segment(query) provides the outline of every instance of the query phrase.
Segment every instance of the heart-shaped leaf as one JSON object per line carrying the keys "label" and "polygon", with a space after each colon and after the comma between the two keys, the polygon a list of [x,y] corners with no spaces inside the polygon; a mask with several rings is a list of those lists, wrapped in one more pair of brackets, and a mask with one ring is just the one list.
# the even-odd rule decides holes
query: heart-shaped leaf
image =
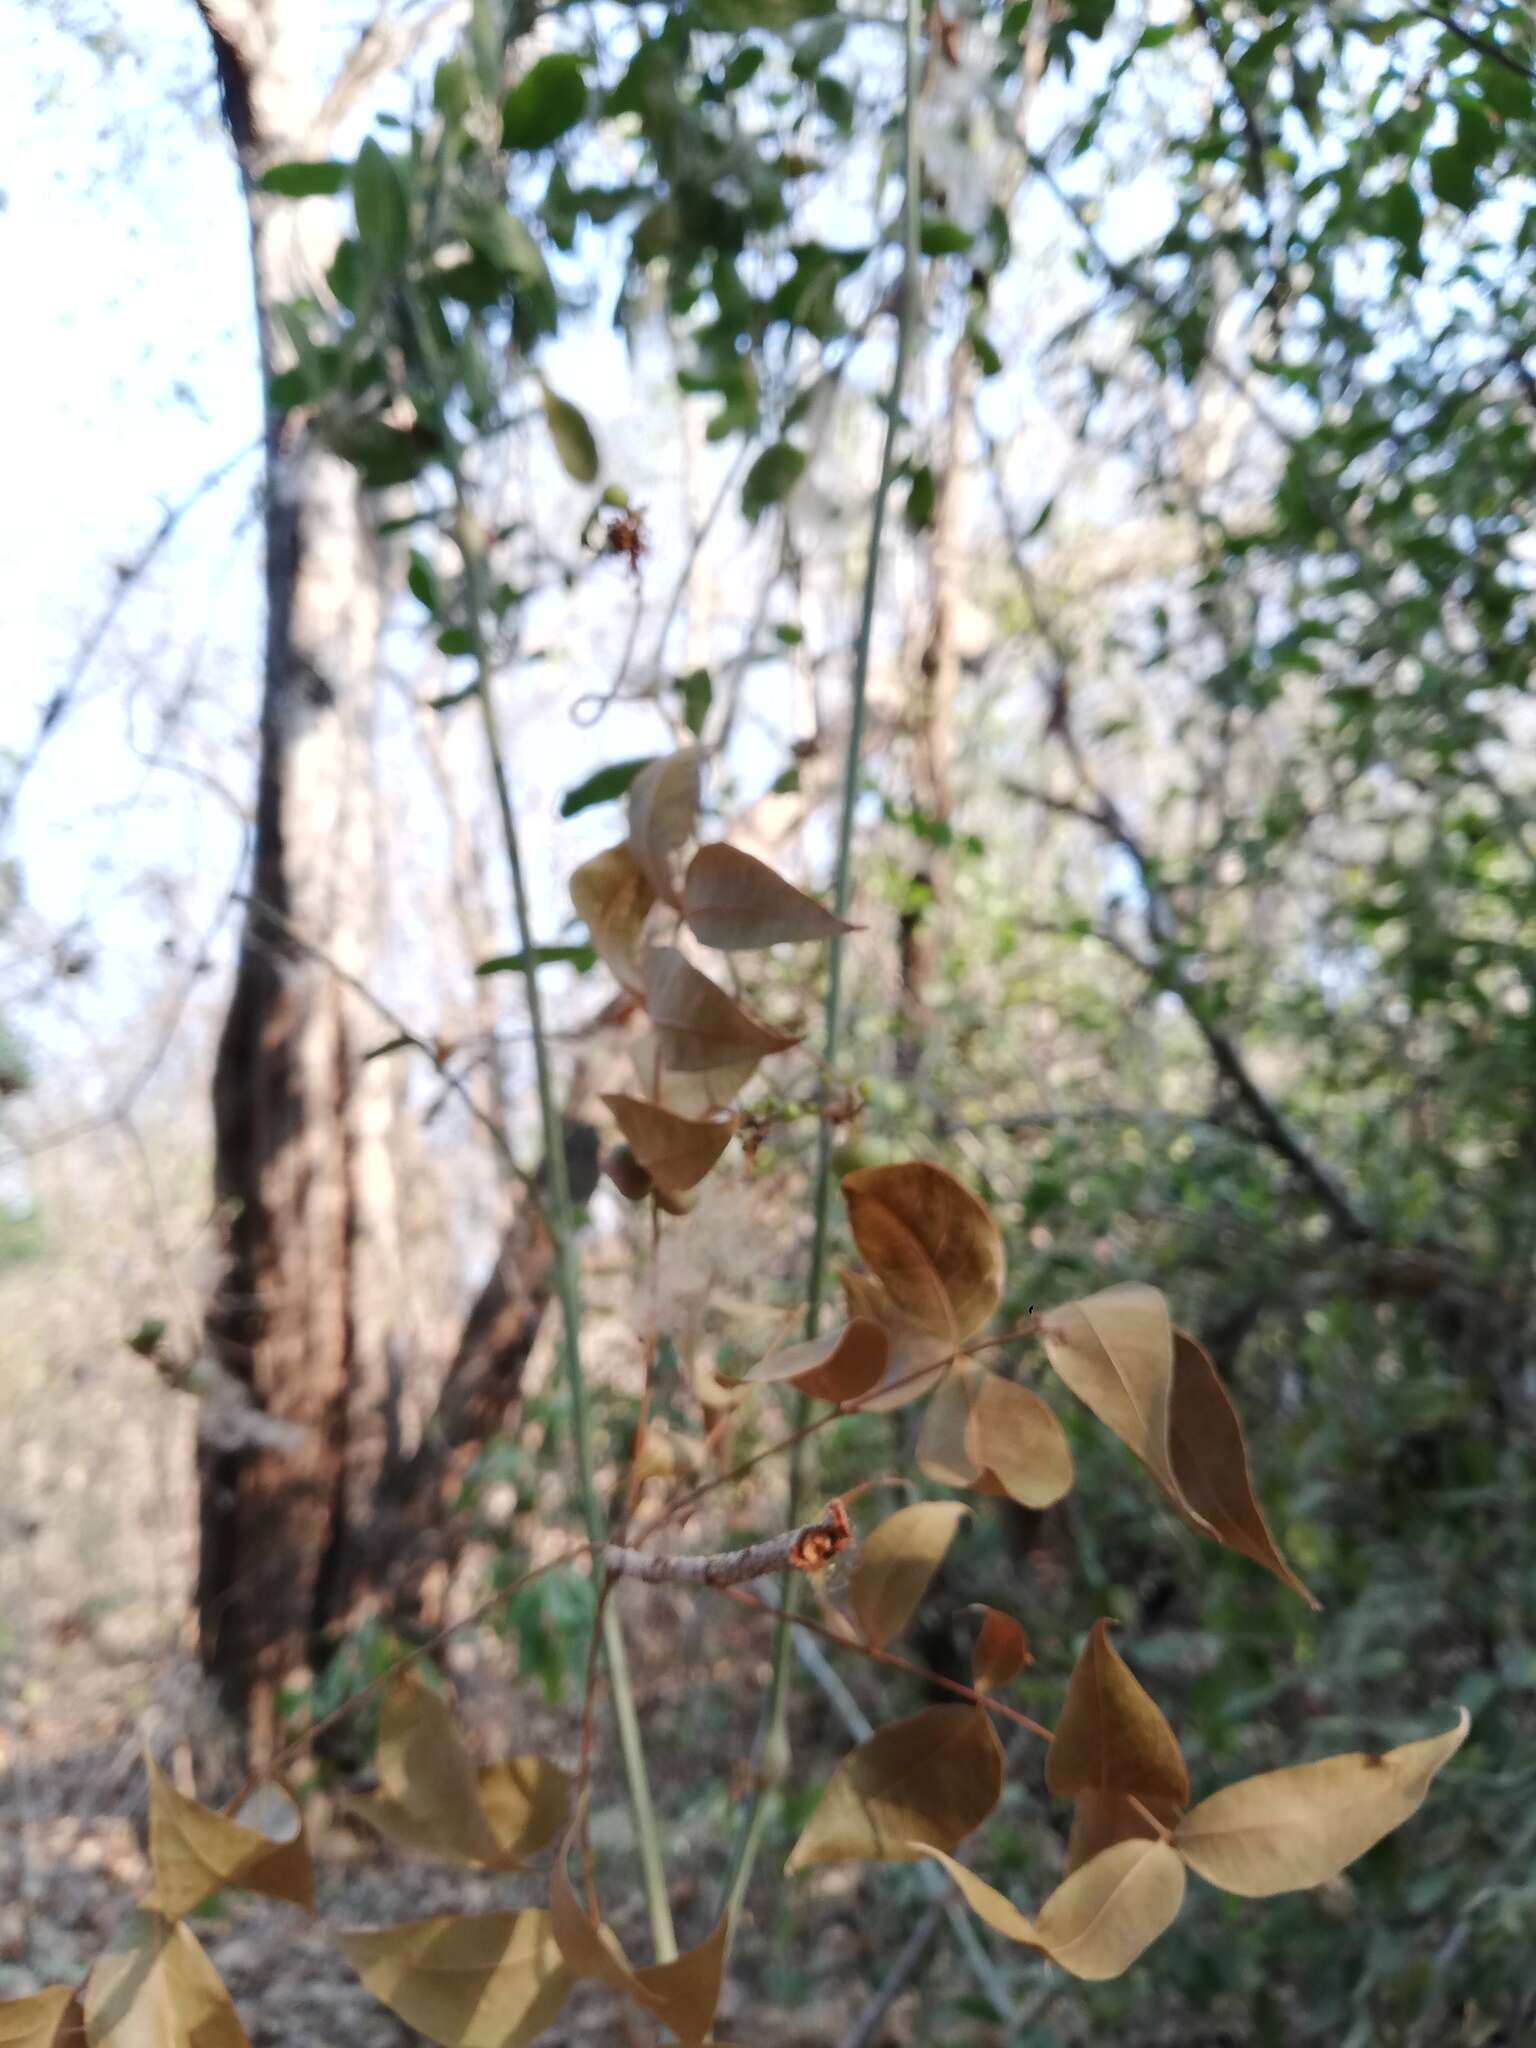
{"label": "heart-shaped leaf", "polygon": [[787,1049],[798,1041],[756,1021],[672,947],[652,947],[645,957],[645,999],[666,1068],[681,1073],[711,1072],[749,1058],[755,1060]]}
{"label": "heart-shaped leaf", "polygon": [[789,942],[825,940],[855,928],[785,881],[768,865],[723,842],[701,848],[690,864],[684,883],[683,908],[690,927],[701,943],[720,950],[745,950]]}
{"label": "heart-shaped leaf", "polygon": [[956,1502],[922,1502],[896,1511],[873,1531],[860,1548],[849,1586],[850,1604],[867,1643],[883,1648],[900,1634],[916,1610],[968,1511]]}
{"label": "heart-shaped leaf", "polygon": [[180,1794],[147,1755],[149,1851],[157,1906],[168,1919],[180,1919],[223,1888],[236,1887],[289,1901],[310,1910],[313,1903],[312,1869],[300,1809],[290,1793],[278,1785],[261,1786],[232,1819]]}
{"label": "heart-shaped leaf", "polygon": [[570,891],[574,907],[587,926],[594,948],[622,985],[638,992],[643,985],[642,936],[645,920],[656,899],[654,889],[627,844],[610,848],[578,867],[571,876]]}
{"label": "heart-shaped leaf", "polygon": [[108,1947],[90,1971],[82,2000],[90,2048],[249,2048],[248,2039],[221,1980],[186,1925],[147,1908],[134,1908],[118,1923]]}
{"label": "heart-shaped leaf", "polygon": [[651,1102],[616,1094],[601,1096],[622,1130],[632,1154],[657,1186],[673,1194],[686,1192],[705,1178],[719,1160],[737,1127],[736,1117],[700,1121],[686,1118]]}
{"label": "heart-shaped leaf", "polygon": [[445,1916],[378,1929],[346,1930],[339,1937],[347,1960],[366,1988],[409,2026],[444,2048],[523,2048],[554,2022],[573,1982],[554,1935],[551,1915],[539,1909],[515,1912]]}
{"label": "heart-shaped leaf", "polygon": [[842,1328],[787,1347],[754,1365],[746,1375],[746,1381],[761,1383],[789,1382],[812,1397],[842,1405],[859,1402],[878,1384],[886,1371],[889,1343],[880,1324],[856,1316]]}
{"label": "heart-shaped leaf", "polygon": [[1247,1450],[1240,1419],[1206,1350],[1186,1332],[1175,1328],[1172,1384],[1168,1430],[1170,1460],[1179,1492],[1173,1501],[1193,1527],[1253,1560],[1299,1594],[1315,1610],[1319,1604],[1285,1561],[1274,1541],[1254,1493]]}
{"label": "heart-shaped leaf", "polygon": [[696,825],[701,792],[702,753],[696,749],[686,749],[651,762],[634,780],[628,794],[629,844],[634,857],[660,899],[672,904],[678,900],[672,869],[672,855],[691,838]]}
{"label": "heart-shaped leaf", "polygon": [[1471,1719],[1462,1709],[1455,1727],[1441,1735],[1410,1743],[1380,1754],[1349,1753],[1256,1776],[1225,1788],[1191,1809],[1178,1826],[1174,1844],[1190,1868],[1212,1883],[1242,1896],[1263,1897],[1325,1883],[1404,1822],[1420,1807],[1436,1774],[1463,1744]]}
{"label": "heart-shaped leaf", "polygon": [[1057,1502],[1072,1488],[1073,1465],[1065,1433],[1052,1410],[1038,1395],[995,1374],[983,1373],[973,1386],[966,1428],[966,1448],[977,1472],[972,1484],[983,1493],[1007,1496],[1025,1506],[1041,1510]]}
{"label": "heart-shaped leaf", "polygon": [[1001,1796],[1004,1756],[987,1712],[977,1707],[945,1704],[879,1729],[839,1764],[785,1865],[788,1873],[829,1861],[911,1861],[929,1848],[952,1849],[986,1818]]}
{"label": "heart-shaped leaf", "polygon": [[20,1999],[0,2002],[0,2048],[85,2048],[86,2039],[84,2014],[75,1987],[56,1986]]}
{"label": "heart-shaped leaf", "polygon": [[973,1684],[978,1692],[997,1691],[1012,1682],[1032,1661],[1025,1631],[1015,1619],[989,1606],[980,1605],[981,1624],[973,1650]]}
{"label": "heart-shaped leaf", "polygon": [[925,1161],[859,1170],[843,1179],[842,1189],[853,1237],[862,1257],[900,1310],[924,1329],[957,1345],[976,1331],[992,1316],[1002,1296],[1005,1269],[1001,1235],[987,1208],[946,1171]]}
{"label": "heart-shaped leaf", "polygon": [[1109,1639],[1107,1622],[1096,1621],[1077,1660],[1047,1758],[1046,1777],[1049,1790],[1058,1797],[1074,1797],[1089,1790],[1171,1801],[1181,1809],[1189,1800],[1189,1777],[1177,1740],[1165,1717],[1119,1656]]}
{"label": "heart-shaped leaf", "polygon": [[551,1918],[566,1965],[574,1977],[603,1983],[634,2001],[676,2035],[686,2048],[695,2048],[709,2035],[719,2002],[729,1935],[729,1921],[723,1918],[703,1943],[667,1963],[633,1969],[611,1928],[591,1918],[578,1901],[570,1884],[566,1865],[576,1837],[573,1829],[560,1850],[551,1884]]}

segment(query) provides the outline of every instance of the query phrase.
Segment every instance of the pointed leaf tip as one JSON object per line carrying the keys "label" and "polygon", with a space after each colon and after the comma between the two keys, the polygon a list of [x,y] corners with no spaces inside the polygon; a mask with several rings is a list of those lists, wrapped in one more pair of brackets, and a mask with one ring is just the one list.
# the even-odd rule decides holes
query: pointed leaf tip
{"label": "pointed leaf tip", "polygon": [[789,884],[765,863],[727,844],[718,842],[701,848],[689,866],[684,885],[683,908],[690,927],[700,942],[721,951],[745,950],[785,943],[825,940],[856,928]]}
{"label": "pointed leaf tip", "polygon": [[1047,1758],[1047,1787],[1057,1797],[1074,1797],[1083,1792],[1111,1792],[1147,1800],[1166,1800],[1181,1808],[1188,1803],[1189,1776],[1176,1737],[1160,1709],[1130,1671],[1109,1640],[1107,1622],[1095,1622],[1075,1666]]}
{"label": "pointed leaf tip", "polygon": [[787,1049],[798,1042],[793,1036],[776,1032],[749,1015],[672,947],[652,947],[645,957],[645,998],[665,1066],[680,1073],[712,1072],[747,1058],[758,1059]]}

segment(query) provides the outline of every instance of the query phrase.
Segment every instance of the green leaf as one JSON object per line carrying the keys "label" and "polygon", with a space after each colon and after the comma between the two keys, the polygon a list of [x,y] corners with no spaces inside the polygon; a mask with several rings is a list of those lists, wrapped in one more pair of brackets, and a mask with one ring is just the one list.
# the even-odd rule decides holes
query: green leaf
{"label": "green leaf", "polygon": [[569,818],[591,807],[623,797],[636,777],[656,757],[641,757],[612,764],[598,770],[563,796],[560,806],[560,817]]}
{"label": "green leaf", "polygon": [[425,557],[413,550],[410,556],[407,583],[411,592],[426,609],[435,616],[439,610],[441,602],[441,592],[435,570]]}
{"label": "green leaf", "polygon": [[458,123],[468,111],[474,99],[475,83],[473,71],[463,57],[453,56],[441,61],[434,76],[433,99],[435,108],[451,124]]}
{"label": "green leaf", "polygon": [[591,429],[581,411],[571,402],[560,397],[545,383],[541,387],[543,408],[556,451],[565,470],[578,483],[588,484],[595,480],[599,465],[597,448]]}
{"label": "green leaf", "polygon": [[712,682],[707,670],[699,668],[677,679],[676,687],[683,701],[685,723],[689,732],[696,738],[700,735],[712,702]]}
{"label": "green leaf", "polygon": [[474,652],[473,640],[467,629],[462,627],[449,627],[437,635],[436,644],[439,652],[449,656],[467,656]]}
{"label": "green leaf", "polygon": [[405,188],[397,165],[375,140],[368,138],[359,153],[352,178],[359,239],[385,266],[395,267],[403,260],[409,245],[409,220]]}
{"label": "green leaf", "polygon": [[1477,203],[1479,192],[1475,160],[1457,146],[1448,146],[1431,151],[1428,159],[1431,188],[1438,199],[1469,213]]}
{"label": "green leaf", "polygon": [[799,480],[805,469],[807,458],[805,452],[782,440],[765,449],[752,465],[744,482],[742,494],[742,511],[747,520],[755,522],[768,507],[783,500]]}
{"label": "green leaf", "polygon": [[580,122],[587,108],[587,87],[581,59],[573,53],[555,53],[540,58],[508,94],[503,105],[502,145],[507,149],[532,152],[549,146]]}
{"label": "green leaf", "polygon": [[554,964],[570,965],[579,973],[586,973],[596,965],[597,955],[594,946],[584,943],[537,946],[528,953],[522,951],[490,958],[478,964],[475,969],[476,977],[481,978],[503,973],[524,972],[530,958],[534,968]]}
{"label": "green leaf", "polygon": [[913,468],[905,510],[906,523],[912,532],[927,531],[933,524],[936,490],[934,474],[929,464],[921,464]]}
{"label": "green leaf", "polygon": [[783,770],[770,787],[770,794],[794,794],[799,792],[801,784],[801,776],[798,764]]}
{"label": "green leaf", "polygon": [[515,215],[501,207],[488,207],[465,221],[465,235],[472,248],[498,271],[525,285],[546,285],[549,280],[544,257],[528,227]]}
{"label": "green leaf", "polygon": [[261,190],[278,196],[290,198],[335,195],[346,183],[351,169],[347,164],[332,160],[286,162],[269,167],[257,181]]}
{"label": "green leaf", "polygon": [[920,229],[920,247],[924,255],[932,257],[966,253],[971,247],[975,236],[953,223],[932,217],[923,219]]}

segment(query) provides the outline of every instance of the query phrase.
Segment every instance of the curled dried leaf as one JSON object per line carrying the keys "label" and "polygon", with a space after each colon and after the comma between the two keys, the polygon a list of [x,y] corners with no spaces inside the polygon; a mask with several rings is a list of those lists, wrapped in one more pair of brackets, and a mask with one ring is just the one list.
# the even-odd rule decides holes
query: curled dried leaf
{"label": "curled dried leaf", "polygon": [[523,2048],[554,2022],[573,1981],[555,1938],[550,1914],[538,1909],[517,1912],[445,1916],[383,1928],[344,1931],[339,1938],[349,1964],[372,1995],[418,2032],[445,2048]]}
{"label": "curled dried leaf", "polygon": [[1101,1619],[1092,1628],[1075,1666],[1047,1758],[1046,1783],[1055,1796],[1073,1797],[1085,1792],[1111,1792],[1147,1800],[1167,1800],[1182,1810],[1189,1797],[1189,1776],[1176,1737],[1160,1709],[1130,1671],[1109,1640],[1107,1623]]}
{"label": "curled dried leaf", "polygon": [[248,2039],[222,1982],[188,1927],[150,1908],[134,1908],[117,1925],[107,1948],[89,1973],[82,2000],[87,2036],[93,2048],[249,2048]]}
{"label": "curled dried leaf", "polygon": [[868,1412],[887,1412],[906,1405],[931,1392],[954,1350],[947,1340],[926,1331],[901,1312],[880,1283],[865,1273],[838,1269],[850,1316],[874,1322],[886,1333],[887,1361],[879,1384],[860,1404]]}
{"label": "curled dried leaf", "polygon": [[921,1601],[968,1511],[958,1502],[923,1502],[897,1510],[877,1527],[860,1548],[849,1588],[850,1604],[866,1641],[880,1649],[902,1632]]}
{"label": "curled dried leaf", "polygon": [[723,842],[702,847],[691,862],[684,883],[683,910],[691,929],[702,944],[721,950],[743,950],[790,942],[825,940],[855,928],[782,879],[769,865]]}
{"label": "curled dried leaf", "polygon": [[85,2048],[86,2039],[84,2013],[74,1986],[55,1986],[23,1998],[0,2002],[0,2048]]}
{"label": "curled dried leaf", "polygon": [[629,847],[637,864],[660,900],[676,904],[677,892],[672,870],[672,856],[693,835],[700,801],[702,756],[698,749],[687,749],[647,764],[629,787],[628,802]]}
{"label": "curled dried leaf", "polygon": [[1215,1885],[1243,1896],[1263,1897],[1326,1883],[1416,1812],[1437,1773],[1463,1745],[1471,1721],[1463,1708],[1452,1730],[1378,1754],[1349,1753],[1256,1776],[1223,1789],[1187,1812],[1177,1830],[1173,1843],[1190,1868]]}
{"label": "curled dried leaf", "polygon": [[728,1107],[753,1076],[760,1060],[757,1053],[716,1067],[685,1074],[672,1071],[662,1060],[659,1040],[654,1033],[646,1033],[630,1047],[630,1055],[643,1095],[682,1116],[700,1118]]}
{"label": "curled dried leaf", "polygon": [[1065,1433],[1051,1409],[1038,1395],[995,1374],[983,1373],[972,1389],[966,1426],[966,1450],[977,1474],[970,1483],[983,1493],[1007,1496],[1025,1506],[1041,1510],[1059,1500],[1072,1488],[1073,1464]]}
{"label": "curled dried leaf", "polygon": [[788,1873],[831,1861],[911,1861],[930,1848],[953,1849],[990,1813],[1000,1797],[1003,1779],[1003,1753],[986,1711],[973,1706],[938,1706],[878,1730],[839,1764],[787,1861]]}
{"label": "curled dried leaf", "polygon": [[643,984],[643,932],[647,916],[656,900],[655,890],[628,845],[618,845],[599,854],[577,868],[571,876],[570,891],[574,907],[587,926],[591,942],[599,956],[624,986],[638,992]]}
{"label": "curled dried leaf", "polygon": [[915,1162],[864,1169],[844,1177],[842,1189],[854,1240],[864,1260],[900,1310],[923,1329],[956,1345],[975,1333],[992,1316],[1001,1298],[1005,1274],[1001,1234],[985,1205],[950,1174],[928,1162]]}
{"label": "curled dried leaf", "polygon": [[568,1820],[572,1798],[573,1780],[565,1770],[540,1755],[520,1755],[479,1768],[476,1783],[481,1808],[499,1845],[501,1862],[508,1868],[516,1868],[555,1839]]}
{"label": "curled dried leaf", "polygon": [[1178,1916],[1186,1882],[1178,1856],[1162,1842],[1137,1842],[1119,1844],[1065,1879],[1033,1921],[1018,1911],[1004,1895],[948,1856],[931,1850],[927,1853],[946,1870],[973,1911],[999,1935],[1042,1954],[1083,1981],[1101,1981],[1121,1975]]}
{"label": "curled dried leaf", "polygon": [[1139,1284],[1120,1285],[1053,1310],[1040,1321],[1041,1339],[1053,1368],[1073,1393],[1134,1452],[1174,1500],[1181,1499],[1169,1456],[1168,1433],[1173,1365],[1173,1335],[1165,1299],[1158,1290]]}
{"label": "curled dried leaf", "polygon": [[886,1369],[889,1342],[879,1324],[857,1316],[840,1329],[784,1348],[752,1367],[745,1377],[748,1382],[765,1383],[789,1382],[812,1397],[842,1405],[860,1402],[880,1381]]}
{"label": "curled dried leaf", "polygon": [[1169,1424],[1170,1459],[1178,1490],[1173,1503],[1192,1526],[1251,1559],[1301,1596],[1315,1610],[1319,1604],[1284,1559],[1274,1541],[1254,1492],[1246,1443],[1238,1414],[1206,1350],[1187,1333],[1175,1328]]}
{"label": "curled dried leaf", "polygon": [[788,1049],[798,1041],[792,1036],[776,1032],[749,1015],[672,947],[651,947],[645,958],[645,997],[665,1067],[679,1073],[707,1073]]}
{"label": "curled dried leaf", "polygon": [[1025,1631],[1016,1620],[987,1605],[980,1605],[981,1624],[973,1650],[973,1684],[978,1692],[998,1691],[1011,1682],[1033,1662]]}
{"label": "curled dried leaf", "polygon": [[737,1128],[736,1117],[698,1121],[685,1118],[655,1103],[617,1094],[604,1094],[602,1098],[623,1131],[629,1150],[660,1191],[677,1196],[695,1187],[717,1163]]}
{"label": "curled dried leaf", "polygon": [[225,1887],[235,1887],[283,1899],[311,1910],[313,1902],[312,1870],[300,1809],[290,1793],[276,1784],[258,1788],[233,1819],[180,1794],[147,1754],[149,1850],[157,1905],[167,1918],[180,1919]]}
{"label": "curled dried leaf", "polygon": [[647,1199],[652,1191],[652,1178],[638,1160],[628,1145],[621,1144],[609,1149],[603,1159],[603,1170],[620,1194],[628,1201],[637,1203]]}

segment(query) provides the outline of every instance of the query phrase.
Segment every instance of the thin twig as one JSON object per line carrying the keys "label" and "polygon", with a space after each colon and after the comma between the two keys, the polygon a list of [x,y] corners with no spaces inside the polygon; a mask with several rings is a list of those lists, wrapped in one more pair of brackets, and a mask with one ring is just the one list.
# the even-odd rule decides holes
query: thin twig
{"label": "thin twig", "polygon": [[927,1906],[890,1965],[880,1985],[866,2004],[843,2041],[842,2048],[872,2048],[895,2001],[923,1961],[948,1915],[950,1901],[936,1896]]}
{"label": "thin twig", "polygon": [[609,1544],[599,1554],[607,1572],[656,1584],[677,1584],[722,1589],[787,1572],[820,1571],[848,1546],[853,1537],[845,1508],[835,1502],[822,1519],[740,1550],[685,1556]]}

